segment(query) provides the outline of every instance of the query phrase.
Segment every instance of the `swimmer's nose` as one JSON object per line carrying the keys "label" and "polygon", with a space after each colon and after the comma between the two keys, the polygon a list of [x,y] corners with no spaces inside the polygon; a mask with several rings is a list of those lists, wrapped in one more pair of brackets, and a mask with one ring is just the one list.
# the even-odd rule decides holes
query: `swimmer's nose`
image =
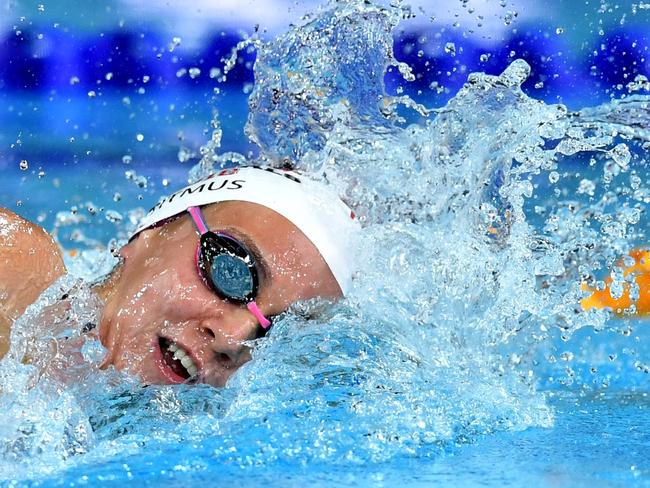
{"label": "swimmer's nose", "polygon": [[245,345],[246,341],[255,339],[258,328],[258,324],[250,316],[250,314],[237,314],[237,317],[223,317],[219,320],[211,320],[203,322],[203,327],[208,337],[211,341],[209,345],[214,360],[222,367],[228,369],[236,369],[250,359],[250,348]]}

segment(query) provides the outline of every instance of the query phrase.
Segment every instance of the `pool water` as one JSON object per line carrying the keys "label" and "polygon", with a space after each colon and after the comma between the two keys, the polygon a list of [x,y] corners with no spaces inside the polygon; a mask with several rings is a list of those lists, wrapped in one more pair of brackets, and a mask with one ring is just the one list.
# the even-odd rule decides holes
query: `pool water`
{"label": "pool water", "polygon": [[[288,163],[332,183],[356,209],[365,227],[353,251],[359,260],[352,293],[337,306],[321,311],[305,303],[279,318],[268,337],[256,342],[252,359],[221,390],[203,386],[142,386],[122,372],[97,370],[103,348],[91,337],[61,341],[101,309],[85,286],[71,275],[52,288],[16,324],[14,353],[0,363],[0,405],[6,420],[0,423],[0,477],[6,485],[58,486],[138,484],[159,485],[242,483],[247,485],[452,486],[650,486],[648,448],[650,333],[643,319],[580,309],[581,281],[595,286],[610,273],[618,287],[629,287],[616,263],[633,247],[647,245],[649,186],[646,157],[650,142],[650,101],[642,84],[609,91],[598,108],[567,107],[549,99],[542,101],[521,89],[539,74],[524,60],[511,55],[490,74],[467,73],[465,83],[434,109],[414,88],[422,80],[393,50],[393,36],[413,14],[401,2],[385,7],[362,1],[331,2],[268,43],[250,39],[258,54],[245,129],[219,114],[193,109],[206,144],[189,159],[181,153],[190,142],[174,133],[164,103],[134,102],[132,125],[104,129],[140,133],[153,143],[130,152],[94,139],[103,129],[81,139],[91,153],[58,154],[64,164],[39,176],[35,157],[50,158],[32,148],[31,169],[7,168],[13,180],[0,186],[13,207],[53,231],[64,248],[82,250],[80,257],[67,259],[73,273],[91,280],[105,271],[111,259],[106,248],[123,242],[141,211],[169,189],[242,160],[282,166]],[[65,289],[74,313],[60,331],[48,332],[48,310]],[[19,360],[25,348],[44,363],[67,365],[55,374],[44,374]],[[156,165],[146,154],[179,156],[182,163]],[[247,97],[223,91],[231,107],[240,107]],[[59,334],[60,354],[47,347],[48,334]],[[191,98],[176,94],[173,104],[188,108]],[[143,125],[148,113],[160,130]],[[236,145],[244,131],[252,143]],[[460,55],[460,44],[445,48]],[[315,316],[305,321],[304,308]]]}
{"label": "pool water", "polygon": [[499,486],[512,485],[598,487],[648,486],[650,465],[647,459],[648,393],[617,392],[581,394],[562,392],[549,396],[549,403],[555,411],[556,419],[553,428],[531,428],[518,432],[505,431],[487,434],[465,442],[432,448],[415,456],[401,456],[382,463],[319,462],[315,460],[305,463],[280,460],[252,463],[215,462],[215,450],[219,450],[223,440],[215,437],[205,438],[180,447],[175,443],[155,443],[155,452],[146,453],[134,448],[132,453],[115,456],[98,464],[91,461],[79,464],[51,478],[32,483],[33,486],[65,486],[103,483],[110,484],[129,482],[153,486],[180,486],[187,483],[241,483],[244,479],[247,486],[283,485],[296,486],[307,484],[315,486],[394,486],[401,483],[410,486]]}

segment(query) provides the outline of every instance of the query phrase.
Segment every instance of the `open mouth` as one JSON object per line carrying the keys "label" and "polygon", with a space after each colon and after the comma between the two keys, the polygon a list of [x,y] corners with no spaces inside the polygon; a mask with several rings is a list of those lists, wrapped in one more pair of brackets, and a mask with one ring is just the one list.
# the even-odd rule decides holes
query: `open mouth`
{"label": "open mouth", "polygon": [[188,380],[197,379],[198,375],[198,368],[186,350],[174,342],[163,337],[160,337],[158,342],[162,355],[162,361],[172,372],[182,380]]}

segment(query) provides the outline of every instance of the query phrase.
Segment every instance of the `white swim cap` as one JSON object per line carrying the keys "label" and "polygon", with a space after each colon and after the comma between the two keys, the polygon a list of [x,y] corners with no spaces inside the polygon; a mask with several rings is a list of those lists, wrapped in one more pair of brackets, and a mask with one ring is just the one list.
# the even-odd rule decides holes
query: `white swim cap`
{"label": "white swim cap", "polygon": [[344,294],[350,289],[353,251],[351,240],[359,225],[354,213],[330,188],[299,173],[271,168],[251,166],[224,170],[179,190],[164,198],[147,213],[131,237],[158,223],[185,211],[191,206],[201,206],[224,201],[244,201],[262,205],[278,213],[294,224],[316,247],[326,262]]}

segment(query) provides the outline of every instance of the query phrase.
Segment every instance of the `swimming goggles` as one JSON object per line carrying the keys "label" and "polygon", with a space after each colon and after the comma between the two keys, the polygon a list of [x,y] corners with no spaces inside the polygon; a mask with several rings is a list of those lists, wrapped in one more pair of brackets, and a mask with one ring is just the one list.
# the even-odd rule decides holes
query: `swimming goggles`
{"label": "swimming goggles", "polygon": [[198,272],[206,284],[221,298],[235,303],[244,304],[265,330],[271,326],[271,321],[264,316],[255,302],[259,286],[258,272],[255,260],[245,245],[230,235],[222,232],[213,232],[209,230],[199,206],[192,206],[187,208],[200,234],[200,240],[196,254],[196,263]]}

